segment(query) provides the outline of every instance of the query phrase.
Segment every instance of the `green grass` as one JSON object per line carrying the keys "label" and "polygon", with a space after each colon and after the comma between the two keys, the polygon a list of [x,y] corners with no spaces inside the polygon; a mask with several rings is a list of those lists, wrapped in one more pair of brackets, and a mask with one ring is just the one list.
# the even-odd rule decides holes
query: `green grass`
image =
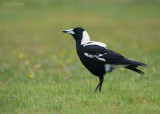
{"label": "green grass", "polygon": [[[114,0],[107,0],[98,1],[84,0],[80,1],[70,0],[50,0],[46,1],[34,0],[35,1],[27,0],[22,2],[16,1],[14,3],[10,0],[7,1],[3,0],[0,3],[0,86],[0,113],[7,113],[75,113],[137,113],[160,113],[160,60],[160,17],[159,13],[160,9],[160,2],[155,0],[151,1],[147,0],[122,0],[118,1]],[[135,60],[148,64],[147,68],[139,68],[145,72],[145,75],[140,75],[134,72],[127,70],[121,70],[115,71],[106,75],[103,83],[102,92],[93,93],[93,91],[98,83],[98,78],[89,73],[81,64],[78,57],[75,52],[75,42],[72,37],[61,32],[63,30],[72,28],[80,26],[86,29],[92,40],[106,43],[109,48]],[[18,3],[23,6],[14,6]],[[9,2],[10,6],[6,6]]]}

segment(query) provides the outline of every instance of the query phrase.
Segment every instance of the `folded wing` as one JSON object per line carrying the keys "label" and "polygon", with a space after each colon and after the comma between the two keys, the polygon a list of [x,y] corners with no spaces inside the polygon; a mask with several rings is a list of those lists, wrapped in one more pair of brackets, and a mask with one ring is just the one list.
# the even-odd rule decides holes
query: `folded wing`
{"label": "folded wing", "polygon": [[86,57],[87,57],[93,60],[93,61],[102,62],[107,64],[122,65],[131,65],[142,66],[146,64],[139,62],[131,60],[126,58],[122,55],[106,48],[98,45],[87,45],[83,47],[83,51],[82,51]]}

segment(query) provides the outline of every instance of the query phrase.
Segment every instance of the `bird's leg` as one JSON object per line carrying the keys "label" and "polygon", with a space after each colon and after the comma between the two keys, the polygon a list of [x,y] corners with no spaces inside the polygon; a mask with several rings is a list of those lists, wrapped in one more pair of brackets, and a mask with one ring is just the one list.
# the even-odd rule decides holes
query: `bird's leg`
{"label": "bird's leg", "polygon": [[103,77],[99,77],[99,81],[100,80],[95,90],[95,93],[99,87],[99,91],[101,91],[101,89],[104,77],[102,76]]}
{"label": "bird's leg", "polygon": [[95,93],[99,87],[100,83],[101,82],[99,82],[95,90],[94,89]]}
{"label": "bird's leg", "polygon": [[100,83],[99,91],[101,91],[101,89],[104,77],[99,77]]}

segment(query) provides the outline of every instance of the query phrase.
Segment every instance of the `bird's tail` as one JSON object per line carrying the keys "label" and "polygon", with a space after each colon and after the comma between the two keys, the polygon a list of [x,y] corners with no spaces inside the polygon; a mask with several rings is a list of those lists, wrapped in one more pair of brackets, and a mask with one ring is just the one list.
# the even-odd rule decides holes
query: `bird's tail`
{"label": "bird's tail", "polygon": [[138,69],[137,70],[137,66],[133,66],[131,65],[126,67],[124,68],[126,68],[136,72],[141,74],[144,75],[144,72]]}
{"label": "bird's tail", "polygon": [[136,61],[134,61],[130,59],[125,58],[124,61],[125,59],[126,64],[133,66],[140,66],[145,67],[148,66],[144,63]]}

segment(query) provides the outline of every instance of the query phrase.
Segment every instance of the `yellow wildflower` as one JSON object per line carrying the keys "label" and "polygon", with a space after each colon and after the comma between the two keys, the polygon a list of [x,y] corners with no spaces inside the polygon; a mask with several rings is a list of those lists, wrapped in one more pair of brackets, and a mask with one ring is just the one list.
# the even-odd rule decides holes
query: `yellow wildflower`
{"label": "yellow wildflower", "polygon": [[29,76],[28,74],[28,78],[32,79],[34,76],[30,74]]}
{"label": "yellow wildflower", "polygon": [[38,69],[42,66],[39,64],[38,64],[34,67],[37,69]]}
{"label": "yellow wildflower", "polygon": [[58,57],[54,55],[50,58],[53,60],[56,60],[57,58]]}
{"label": "yellow wildflower", "polygon": [[125,69],[123,68],[119,68],[119,70],[123,71]]}
{"label": "yellow wildflower", "polygon": [[64,63],[60,60],[58,63],[60,67],[63,67],[64,65]]}
{"label": "yellow wildflower", "polygon": [[64,48],[63,48],[60,53],[60,57],[64,57],[66,53],[66,49]]}
{"label": "yellow wildflower", "polygon": [[71,63],[71,59],[67,58],[69,59],[67,59],[64,61],[68,64]]}
{"label": "yellow wildflower", "polygon": [[19,54],[19,59],[23,59],[24,58],[24,54],[22,53]]}
{"label": "yellow wildflower", "polygon": [[31,64],[29,60],[26,60],[25,63],[27,66],[30,66]]}
{"label": "yellow wildflower", "polygon": [[64,47],[61,51],[62,53],[66,53],[66,49]]}

